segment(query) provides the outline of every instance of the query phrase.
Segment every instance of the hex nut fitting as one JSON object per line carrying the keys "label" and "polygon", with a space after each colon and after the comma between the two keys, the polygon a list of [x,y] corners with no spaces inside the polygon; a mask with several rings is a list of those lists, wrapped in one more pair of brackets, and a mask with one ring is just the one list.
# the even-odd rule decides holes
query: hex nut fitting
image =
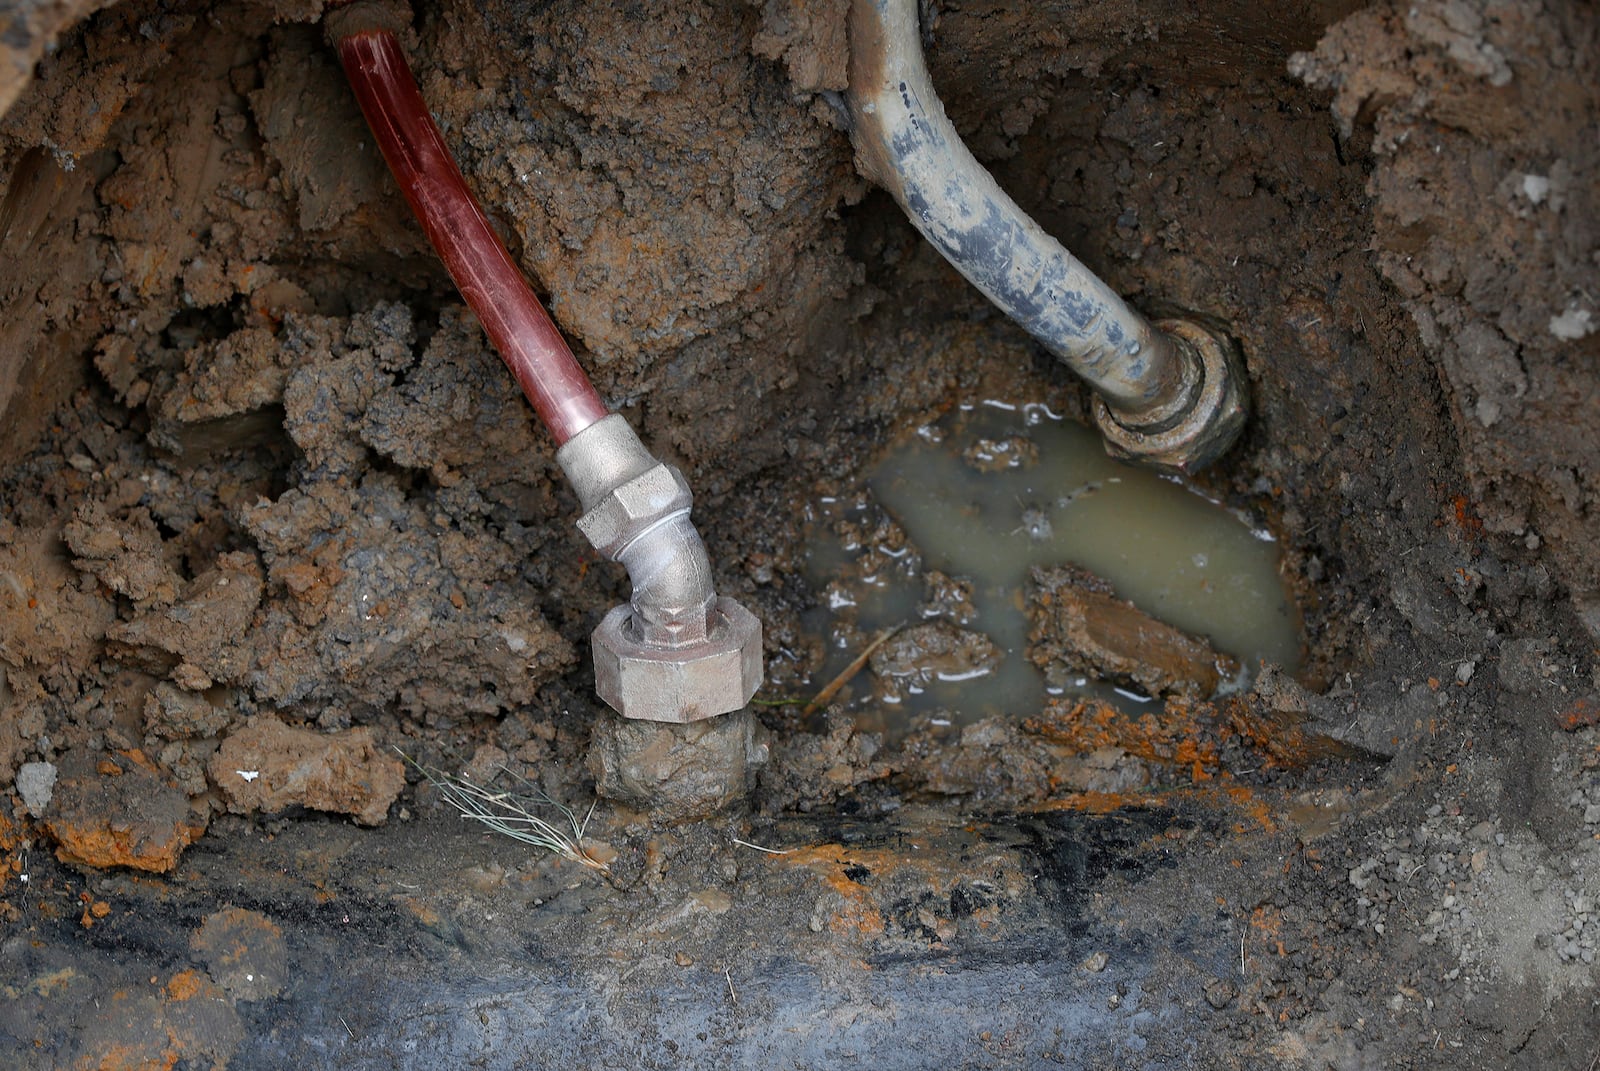
{"label": "hex nut fitting", "polygon": [[720,596],[715,603],[711,633],[705,642],[676,650],[645,645],[631,626],[632,608],[626,605],[612,609],[592,634],[597,694],[610,706],[626,718],[679,723],[695,722],[746,707],[763,680],[762,635],[760,620],[734,600]]}
{"label": "hex nut fitting", "polygon": [[1156,327],[1166,333],[1199,364],[1200,380],[1191,407],[1166,426],[1146,427],[1131,426],[1100,398],[1095,398],[1094,415],[1108,454],[1117,459],[1177,474],[1191,474],[1211,464],[1231,447],[1245,425],[1248,406],[1247,382],[1239,350],[1226,335],[1191,320],[1175,319],[1158,321]]}
{"label": "hex nut fitting", "polygon": [[637,475],[613,487],[591,508],[578,519],[577,526],[597,550],[613,559],[642,533],[669,517],[690,510],[693,500],[692,492],[682,474],[674,467],[659,462]]}

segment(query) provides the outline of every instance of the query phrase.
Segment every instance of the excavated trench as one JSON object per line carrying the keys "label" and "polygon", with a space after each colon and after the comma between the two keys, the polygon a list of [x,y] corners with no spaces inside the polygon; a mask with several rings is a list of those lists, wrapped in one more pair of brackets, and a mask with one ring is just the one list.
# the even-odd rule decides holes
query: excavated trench
{"label": "excavated trench", "polygon": [[[600,800],[585,832],[598,872],[464,822],[414,766],[535,790],[583,815],[597,798],[590,737],[611,716],[593,695],[587,635],[628,584],[583,541],[552,448],[409,217],[321,35],[322,3],[19,3],[0,8],[0,940],[0,1046],[27,1067],[760,1066],[1587,1066],[1600,1049],[1600,529],[1600,365],[1600,19],[1581,3],[1481,0],[1299,6],[937,2],[923,11],[931,73],[962,136],[1018,202],[1138,308],[1214,317],[1240,341],[1254,403],[1244,439],[1194,490],[1275,538],[1298,639],[1251,649],[1241,691],[1097,655],[1146,701],[1125,710],[1075,695],[1069,604],[1103,622],[1131,595],[1045,559],[1014,593],[1029,630],[1012,638],[1048,685],[892,724],[906,682],[970,673],[987,603],[884,479],[895,445],[989,400],[1084,421],[1088,394],[958,277],[856,172],[841,117],[848,3],[418,3],[405,46],[466,175],[607,400],[690,479],[719,587],[763,618],[769,681],[752,708],[766,756],[740,803],[711,818],[686,816],[672,789],[706,778],[707,748],[670,733],[650,755],[664,796],[651,808]],[[919,621],[825,703],[802,706],[880,626],[825,615],[871,599],[867,578],[894,573]],[[1031,554],[1087,482],[1014,503]],[[1059,436],[1008,445],[1054,473]],[[1132,543],[1143,517],[1093,522]],[[828,539],[858,556],[818,571]]]}

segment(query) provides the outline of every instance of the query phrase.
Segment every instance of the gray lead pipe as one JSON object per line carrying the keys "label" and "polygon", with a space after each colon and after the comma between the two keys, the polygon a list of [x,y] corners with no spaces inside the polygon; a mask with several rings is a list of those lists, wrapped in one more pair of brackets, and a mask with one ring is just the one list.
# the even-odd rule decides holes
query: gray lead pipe
{"label": "gray lead pipe", "polygon": [[[1231,443],[1244,419],[1236,356],[1204,353],[1206,346],[1231,347],[1225,340],[1186,322],[1165,332],[1142,317],[1015,204],[961,141],[933,87],[923,58],[916,0],[854,0],[851,13],[848,104],[858,165],[866,176],[892,193],[918,230],[979,290],[1095,388],[1106,412],[1099,418],[1112,452],[1161,467],[1188,471],[1207,463]],[[1209,405],[1216,411],[1196,414],[1196,408]],[[1231,365],[1235,383],[1224,383]]]}

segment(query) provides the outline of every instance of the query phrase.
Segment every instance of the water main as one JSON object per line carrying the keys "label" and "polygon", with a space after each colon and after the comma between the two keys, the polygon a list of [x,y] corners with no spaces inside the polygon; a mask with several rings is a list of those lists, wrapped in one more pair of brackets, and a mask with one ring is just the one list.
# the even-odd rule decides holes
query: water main
{"label": "water main", "polygon": [[1221,456],[1237,438],[1246,418],[1246,381],[1238,352],[1226,335],[1188,318],[1148,322],[1036,223],[1000,187],[962,142],[934,89],[924,60],[916,0],[854,0],[850,11],[849,104],[852,140],[861,172],[892,194],[916,228],[980,291],[1095,389],[1095,418],[1111,455],[1167,471],[1193,472]]}
{"label": "water main", "polygon": [[330,15],[329,28],[348,79],[382,153],[434,249],[558,445],[556,459],[576,489],[584,511],[577,525],[598,551],[624,565],[632,583],[630,603],[611,610],[592,634],[597,692],[624,717],[666,722],[691,722],[735,711],[748,705],[763,677],[761,623],[733,599],[716,596],[705,545],[690,519],[692,493],[681,472],[651,455],[622,415],[610,413],[473,197],[421,96],[402,49],[381,8],[357,5]]}

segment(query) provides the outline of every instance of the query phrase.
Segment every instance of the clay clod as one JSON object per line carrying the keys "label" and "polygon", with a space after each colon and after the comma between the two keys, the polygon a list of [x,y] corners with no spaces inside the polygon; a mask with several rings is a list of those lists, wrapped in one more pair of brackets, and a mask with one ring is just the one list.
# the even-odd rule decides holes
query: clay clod
{"label": "clay clod", "polygon": [[361,727],[330,734],[292,727],[265,716],[227,738],[208,764],[208,776],[221,789],[230,812],[244,814],[253,812],[276,813],[294,806],[349,815],[364,825],[380,825],[405,783],[402,761],[377,747],[370,728]]}
{"label": "clay clod", "polygon": [[192,810],[186,794],[162,779],[142,752],[92,753],[76,749],[62,756],[58,763],[60,773],[42,829],[57,842],[57,855],[62,861],[96,867],[124,866],[162,874],[174,868],[182,851],[200,837],[207,825],[203,817]]}
{"label": "clay clod", "polygon": [[1129,681],[1153,695],[1177,695],[1194,699],[1212,696],[1220,685],[1238,674],[1238,663],[1200,639],[1152,617],[1129,602],[1118,598],[1110,584],[1086,570],[1068,565],[1050,569],[1034,568],[1027,600],[1030,623],[1028,657],[1048,674],[1079,673]]}

